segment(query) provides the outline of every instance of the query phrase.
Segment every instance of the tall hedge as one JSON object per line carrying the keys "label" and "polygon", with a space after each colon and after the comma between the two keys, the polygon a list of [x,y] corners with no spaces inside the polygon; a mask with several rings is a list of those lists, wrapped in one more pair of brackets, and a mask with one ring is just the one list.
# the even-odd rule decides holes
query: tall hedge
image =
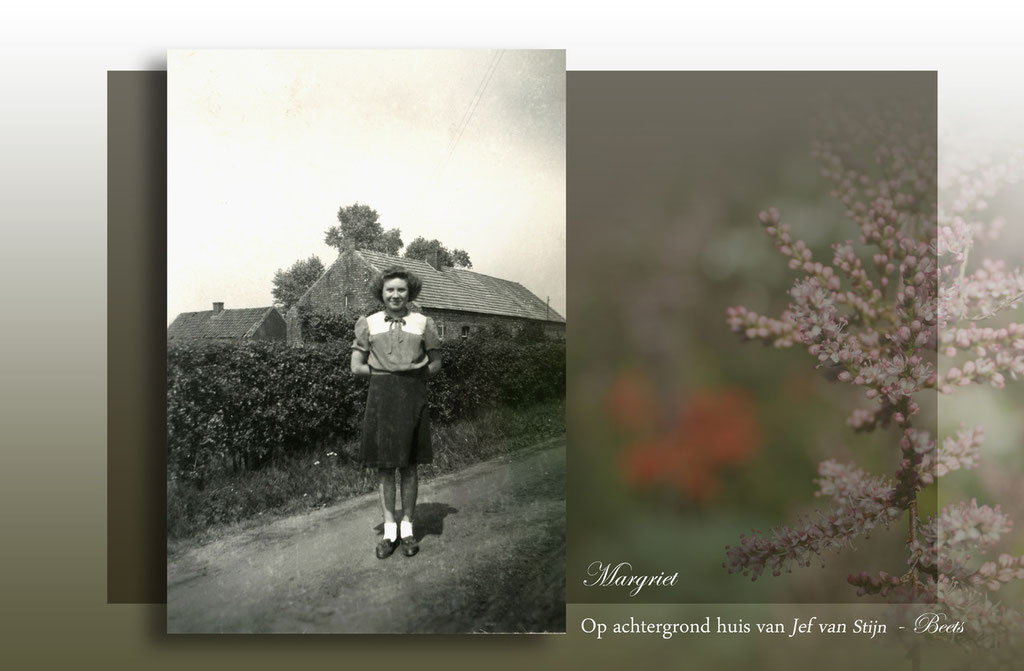
{"label": "tall hedge", "polygon": [[[170,477],[200,485],[226,470],[255,470],[286,456],[313,452],[327,444],[350,440],[358,435],[365,402],[367,382],[351,375],[349,342],[335,341],[297,348],[275,343],[251,343],[243,345],[189,345],[172,347],[168,353],[168,460]],[[479,338],[442,344],[443,372],[429,382],[432,418],[441,424],[471,417],[484,408],[499,406],[521,407],[565,395],[565,343],[484,336]],[[324,331],[345,332],[347,325],[339,322]]]}

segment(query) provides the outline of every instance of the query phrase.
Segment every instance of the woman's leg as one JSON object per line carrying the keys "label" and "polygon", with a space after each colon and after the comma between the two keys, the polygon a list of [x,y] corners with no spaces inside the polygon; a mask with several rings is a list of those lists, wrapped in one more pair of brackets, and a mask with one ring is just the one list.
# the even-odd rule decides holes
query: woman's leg
{"label": "woman's leg", "polygon": [[402,520],[411,524],[413,519],[418,493],[418,473],[416,464],[410,464],[405,467],[400,468],[401,478],[401,497],[403,508],[403,515]]}
{"label": "woman's leg", "polygon": [[[383,516],[384,523],[395,523],[396,485],[396,481],[395,474],[393,469],[378,469],[378,487]],[[404,491],[404,477],[403,479],[403,493]]]}
{"label": "woman's leg", "polygon": [[384,535],[374,550],[376,555],[379,559],[384,559],[392,553],[398,542],[397,527],[395,520],[395,510],[396,488],[394,469],[378,469],[378,489],[384,521]]}
{"label": "woman's leg", "polygon": [[418,491],[418,476],[416,464],[411,464],[401,469],[401,492],[403,508],[403,514],[400,535],[403,554],[410,557],[418,553],[418,544],[413,531],[412,522],[415,510]]}

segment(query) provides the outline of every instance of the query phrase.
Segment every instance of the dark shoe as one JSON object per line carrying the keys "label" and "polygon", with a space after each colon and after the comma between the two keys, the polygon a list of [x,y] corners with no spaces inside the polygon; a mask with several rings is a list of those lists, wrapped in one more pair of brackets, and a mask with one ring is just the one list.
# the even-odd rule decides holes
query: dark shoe
{"label": "dark shoe", "polygon": [[418,552],[419,548],[418,542],[414,536],[408,536],[401,539],[401,543],[403,554],[408,557],[412,557]]}
{"label": "dark shoe", "polygon": [[378,559],[384,559],[390,556],[393,552],[397,544],[396,542],[383,537],[376,547],[375,552]]}

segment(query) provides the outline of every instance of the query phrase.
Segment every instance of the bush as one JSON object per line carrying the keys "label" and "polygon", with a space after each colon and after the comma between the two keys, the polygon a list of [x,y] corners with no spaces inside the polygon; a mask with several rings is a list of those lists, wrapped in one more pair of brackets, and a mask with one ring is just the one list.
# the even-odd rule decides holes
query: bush
{"label": "bush", "polygon": [[360,315],[350,309],[339,313],[311,311],[303,307],[299,307],[299,316],[303,337],[306,342],[315,344],[324,343],[334,343],[350,345],[354,338],[354,325]]}
{"label": "bush", "polygon": [[348,372],[348,350],[339,348],[292,348],[279,344],[254,343],[246,346],[206,345],[175,347],[168,352],[168,461],[170,474],[202,484],[216,471],[256,470],[278,458],[284,452],[308,452],[324,441],[353,432],[365,393]]}
{"label": "bush", "polygon": [[[313,454],[326,445],[335,445],[358,436],[366,399],[366,381],[354,378],[349,367],[351,335],[299,349],[278,343],[250,343],[245,345],[205,344],[176,346],[168,351],[168,466],[170,480],[181,479],[201,489],[218,474],[260,470],[286,457]],[[554,342],[515,342],[505,339],[479,338],[442,344],[443,372],[430,382],[432,419],[442,425],[473,417],[485,409],[500,407],[521,408],[546,400],[565,397],[565,344]],[[351,333],[352,318],[339,318],[332,322],[321,320],[322,332]]]}

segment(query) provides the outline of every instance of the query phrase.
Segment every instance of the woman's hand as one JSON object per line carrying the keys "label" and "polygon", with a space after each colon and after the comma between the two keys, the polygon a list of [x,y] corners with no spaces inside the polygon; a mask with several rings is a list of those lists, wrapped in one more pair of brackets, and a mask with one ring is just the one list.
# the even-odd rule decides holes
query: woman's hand
{"label": "woman's hand", "polygon": [[441,353],[437,350],[430,350],[428,353],[428,364],[427,369],[428,373],[428,377],[435,377],[440,371],[442,366]]}

